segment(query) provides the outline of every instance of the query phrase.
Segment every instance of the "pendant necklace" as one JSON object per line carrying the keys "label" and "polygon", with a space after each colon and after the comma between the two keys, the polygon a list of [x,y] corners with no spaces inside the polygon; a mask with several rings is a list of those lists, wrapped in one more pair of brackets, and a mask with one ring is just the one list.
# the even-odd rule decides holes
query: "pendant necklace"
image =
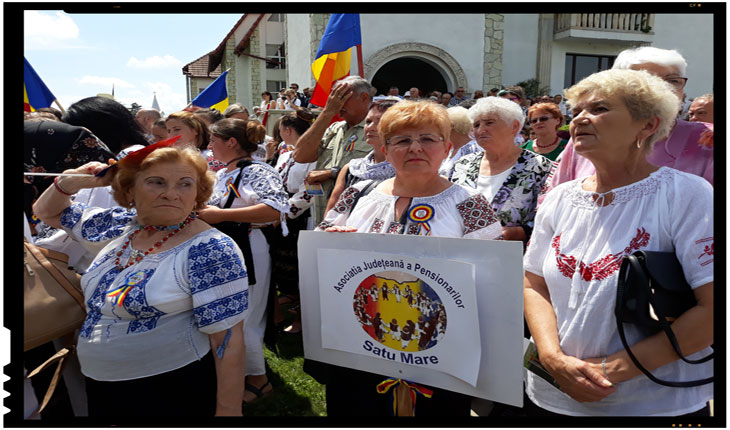
{"label": "pendant necklace", "polygon": [[[143,260],[143,258],[155,249],[161,247],[166,241],[186,227],[191,222],[195,219],[195,214],[191,214],[181,223],[169,226],[164,226],[140,225],[135,231],[130,234],[120,250],[116,253],[115,266],[121,271]],[[167,235],[155,243],[154,246],[145,251],[141,251],[131,248],[130,243],[137,235],[141,230],[152,231],[172,231]],[[124,250],[130,246],[130,253],[128,261],[126,265],[123,266],[119,263]]]}

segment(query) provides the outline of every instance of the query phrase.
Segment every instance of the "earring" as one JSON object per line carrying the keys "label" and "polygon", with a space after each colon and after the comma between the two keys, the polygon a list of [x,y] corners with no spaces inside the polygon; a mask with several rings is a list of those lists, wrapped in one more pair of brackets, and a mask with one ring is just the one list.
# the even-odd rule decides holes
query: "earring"
{"label": "earring", "polygon": [[643,143],[641,139],[637,138],[636,145],[637,149],[641,149],[641,147]]}
{"label": "earring", "polygon": [[131,206],[129,207],[134,207],[135,204],[133,200],[131,201],[130,201],[129,205]]}

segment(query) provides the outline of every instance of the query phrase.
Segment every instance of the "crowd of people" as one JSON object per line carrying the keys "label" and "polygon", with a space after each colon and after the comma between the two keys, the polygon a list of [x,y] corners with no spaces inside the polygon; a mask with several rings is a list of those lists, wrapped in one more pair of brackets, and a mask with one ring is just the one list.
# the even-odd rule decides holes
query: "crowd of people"
{"label": "crowd of people", "polygon": [[[622,51],[611,69],[590,75],[559,95],[527,97],[519,86],[474,91],[470,99],[463,88],[425,93],[413,86],[402,95],[395,85],[383,96],[363,77],[347,76],[333,87],[324,106],[311,105],[312,89],[292,84],[275,96],[265,90],[256,106],[230,105],[223,113],[213,109],[180,110],[164,117],[152,108],[134,114],[114,100],[95,96],[75,102],[63,113],[48,108],[25,115],[25,171],[65,173],[57,177],[25,176],[25,239],[69,255],[69,263],[81,276],[88,317],[77,334],[78,370],[63,375],[82,384],[66,383],[69,395],[85,397],[85,406],[74,413],[93,417],[136,416],[241,416],[243,405],[275,392],[263,358],[267,334],[278,329],[293,336],[302,333],[297,245],[300,231],[354,232],[515,241],[523,242],[525,335],[535,341],[541,363],[560,385],[559,390],[528,371],[525,382],[525,406],[509,413],[530,416],[708,415],[713,384],[677,389],[656,384],[643,375],[621,346],[613,313],[618,270],[622,258],[640,249],[675,253],[698,303],[672,323],[679,347],[690,360],[707,355],[713,342],[713,97],[709,93],[684,103],[687,63],[677,51],[646,47]],[[305,359],[303,370],[325,386],[328,416],[390,415],[394,405],[375,389],[387,376]],[[649,370],[668,379],[689,380],[712,376],[712,363],[690,364],[679,360],[663,333],[648,336],[629,328],[628,335],[635,355]],[[362,323],[405,344],[425,336],[427,321],[383,321],[363,311],[369,291],[363,291],[355,305]],[[471,396],[429,386],[432,396],[418,398],[418,415],[470,416]],[[410,215],[421,206],[433,210],[427,228]],[[284,110],[269,137],[264,126],[271,109]],[[284,305],[298,314],[292,324],[282,327]],[[134,399],[134,406],[122,409],[112,398]],[[444,336],[435,315],[432,336]],[[430,305],[420,310],[427,319],[433,317]],[[383,286],[382,300],[395,291]]]}

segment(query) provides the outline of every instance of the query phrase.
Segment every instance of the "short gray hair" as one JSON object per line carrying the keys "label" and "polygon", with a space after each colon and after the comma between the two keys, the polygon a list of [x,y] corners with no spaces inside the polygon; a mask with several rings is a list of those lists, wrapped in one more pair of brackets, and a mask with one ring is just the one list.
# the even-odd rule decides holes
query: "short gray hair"
{"label": "short gray hair", "polygon": [[354,95],[365,93],[372,99],[372,92],[373,88],[371,84],[365,79],[359,76],[355,75],[351,75],[344,78],[337,82],[346,83],[351,85],[353,89]]}
{"label": "short gray hair", "polygon": [[490,114],[494,114],[507,124],[510,125],[515,121],[519,121],[519,129],[522,129],[525,121],[525,116],[520,106],[516,103],[505,98],[490,96],[477,99],[476,103],[468,110],[471,121],[474,122],[483,116]]}
{"label": "short gray hair", "polygon": [[658,48],[650,46],[644,46],[625,50],[618,54],[611,69],[629,69],[633,66],[650,63],[668,67],[676,67],[683,76],[686,74],[687,63],[684,57],[677,51]]}
{"label": "short gray hair", "polygon": [[473,127],[473,122],[469,116],[468,109],[461,106],[452,106],[447,109],[447,113],[451,122],[453,128],[455,132],[462,134],[468,134]]}

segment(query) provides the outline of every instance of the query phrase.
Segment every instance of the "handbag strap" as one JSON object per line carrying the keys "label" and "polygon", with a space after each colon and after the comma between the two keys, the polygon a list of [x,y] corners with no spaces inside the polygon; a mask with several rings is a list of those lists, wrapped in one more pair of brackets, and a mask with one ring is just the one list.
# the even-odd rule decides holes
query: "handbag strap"
{"label": "handbag strap", "polygon": [[43,251],[39,248],[28,243],[24,243],[24,245],[31,253],[34,257],[64,289],[79,305],[85,313],[86,310],[83,296],[58,269],[55,265],[50,262],[45,256]]}
{"label": "handbag strap", "polygon": [[[668,338],[679,358],[683,361],[689,364],[699,364],[708,361],[714,357],[714,352],[713,352],[702,358],[695,360],[688,359],[682,354],[677,340],[670,325],[663,312],[658,306],[657,308],[651,289],[651,283],[652,281],[656,282],[647,269],[646,271],[641,271],[641,275],[645,280],[648,274],[647,282],[643,282],[640,284],[647,289],[649,302],[652,306],[655,314],[662,329]],[[631,256],[632,258],[628,261],[636,271],[638,269],[634,266],[638,264],[638,258]],[[646,267],[642,262],[641,266]]]}
{"label": "handbag strap", "polygon": [[[250,223],[238,223],[241,229],[247,230],[245,234],[240,237],[243,243],[239,243],[248,274],[248,281],[249,285],[254,285],[256,282],[255,270],[253,256],[249,238],[248,235],[248,230],[250,226]],[[239,160],[236,165],[239,169],[238,175],[237,176],[233,183],[233,188],[238,189],[242,177],[243,169],[254,163],[250,160]],[[235,193],[230,192],[227,200],[222,209],[230,208],[235,198]]]}
{"label": "handbag strap", "polygon": [[637,368],[652,381],[658,384],[673,387],[690,387],[704,385],[713,382],[714,378],[712,377],[700,380],[688,381],[665,381],[654,376],[650,371],[643,367],[631,350],[626,339],[623,323],[619,317],[623,313],[624,296],[626,287],[625,278],[629,265],[646,280],[648,286],[648,282],[641,266],[637,267],[638,261],[631,261],[637,258],[632,255],[628,255],[624,257],[628,264],[622,264],[619,272],[618,279],[616,305],[615,311],[618,333],[623,346],[629,357]]}
{"label": "handbag strap", "polygon": [[57,352],[51,357],[27,375],[25,379],[29,379],[56,362],[57,362],[56,369],[43,399],[37,410],[32,413],[31,417],[38,416],[48,404],[58,384],[61,373],[69,359],[75,348],[72,346],[67,348],[63,348]]}

